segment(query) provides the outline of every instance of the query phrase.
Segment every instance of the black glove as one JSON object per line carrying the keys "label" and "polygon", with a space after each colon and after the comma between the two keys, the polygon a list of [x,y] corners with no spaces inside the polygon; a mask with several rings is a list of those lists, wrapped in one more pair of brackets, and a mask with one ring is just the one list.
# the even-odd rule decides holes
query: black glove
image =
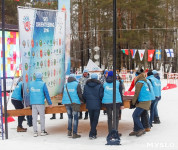
{"label": "black glove", "polygon": [[134,109],[136,106],[131,103],[130,104],[130,109]]}

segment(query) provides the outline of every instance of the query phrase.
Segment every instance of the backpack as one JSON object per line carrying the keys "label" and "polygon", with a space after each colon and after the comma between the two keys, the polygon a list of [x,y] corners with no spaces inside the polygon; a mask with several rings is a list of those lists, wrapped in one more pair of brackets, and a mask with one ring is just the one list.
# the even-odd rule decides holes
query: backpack
{"label": "backpack", "polygon": [[107,144],[105,145],[121,145],[120,142],[120,138],[117,130],[112,130],[108,135],[106,141],[107,139]]}

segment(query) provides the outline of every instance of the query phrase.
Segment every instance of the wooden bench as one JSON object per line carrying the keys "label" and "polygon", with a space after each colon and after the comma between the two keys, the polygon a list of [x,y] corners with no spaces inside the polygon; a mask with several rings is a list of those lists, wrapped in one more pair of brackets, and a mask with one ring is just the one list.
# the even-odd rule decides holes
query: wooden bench
{"label": "wooden bench", "polygon": [[[28,106],[27,108],[14,110],[7,110],[8,116],[23,116],[32,115],[32,111]],[[57,105],[59,106],[54,106],[51,108],[48,106],[46,106],[45,110],[45,114],[50,114],[61,113],[65,113],[67,112],[65,106],[63,105]],[[123,97],[124,103],[124,107],[126,108],[130,108],[130,104],[132,97],[133,96],[125,96]],[[81,104],[81,111],[87,111],[86,106],[86,104]],[[105,110],[105,107],[102,107],[101,110]]]}

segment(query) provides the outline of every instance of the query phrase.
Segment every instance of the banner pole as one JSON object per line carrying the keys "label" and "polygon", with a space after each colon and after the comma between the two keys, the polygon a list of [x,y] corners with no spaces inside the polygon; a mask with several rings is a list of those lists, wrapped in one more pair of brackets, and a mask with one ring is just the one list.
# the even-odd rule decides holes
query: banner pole
{"label": "banner pole", "polygon": [[5,19],[4,8],[5,4],[4,0],[2,0],[2,44],[3,60],[3,82],[4,98],[4,109],[5,125],[5,138],[8,139],[8,131],[7,116],[7,108],[6,93],[6,78],[5,74],[6,70],[5,65],[5,29],[4,31],[5,25]]}

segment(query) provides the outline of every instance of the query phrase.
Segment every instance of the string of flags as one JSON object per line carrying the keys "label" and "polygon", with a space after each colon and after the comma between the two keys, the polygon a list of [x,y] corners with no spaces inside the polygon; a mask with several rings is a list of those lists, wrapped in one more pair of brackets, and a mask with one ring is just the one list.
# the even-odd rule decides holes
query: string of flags
{"label": "string of flags", "polygon": [[[130,52],[133,60],[135,57],[135,55],[137,51],[138,51],[140,59],[140,61],[142,61],[144,56],[145,50],[145,49],[122,49],[121,50],[125,55],[129,55],[129,50],[130,50]],[[155,53],[156,59],[157,60],[161,60],[161,54],[162,50],[160,49],[155,49],[157,50],[153,49],[149,49],[151,50],[148,50],[148,62],[151,62],[153,58],[153,57]],[[172,58],[174,57],[174,53],[173,49],[165,49],[165,51],[167,55],[167,57]]]}

